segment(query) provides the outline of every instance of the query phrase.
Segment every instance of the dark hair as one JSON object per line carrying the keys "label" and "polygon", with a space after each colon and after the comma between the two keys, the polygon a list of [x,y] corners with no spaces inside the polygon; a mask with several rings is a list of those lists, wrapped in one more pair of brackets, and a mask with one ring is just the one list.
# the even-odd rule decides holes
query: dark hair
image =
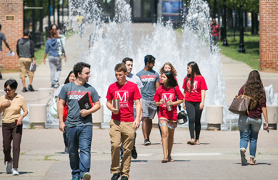
{"label": "dark hair", "polygon": [[64,83],[65,84],[69,83],[70,82],[69,79],[70,76],[73,72],[74,74],[73,70],[71,71],[70,72],[67,77]]}
{"label": "dark hair", "polygon": [[73,68],[73,71],[77,79],[78,75],[79,72],[81,75],[83,68],[88,67],[90,69],[91,66],[88,64],[83,62],[79,62],[75,64]]}
{"label": "dark hair", "polygon": [[23,32],[24,37],[25,36],[28,36],[29,34],[29,30],[25,29]]}
{"label": "dark hair", "polygon": [[57,30],[51,30],[50,33],[50,38],[57,38],[58,36]]}
{"label": "dark hair", "polygon": [[191,78],[190,85],[190,92],[191,92],[193,87],[194,81],[195,76],[200,75],[201,75],[199,68],[196,62],[192,61],[188,63],[187,66],[190,66],[192,70],[191,73],[192,74],[187,74],[186,78],[187,77],[185,84],[185,93],[187,90],[187,83],[190,78]]}
{"label": "dark hair", "polygon": [[146,66],[148,61],[149,63],[149,64],[154,62],[155,61],[155,57],[154,57],[151,55],[146,55],[144,58],[145,64]]}
{"label": "dark hair", "polygon": [[177,86],[177,82],[176,79],[175,79],[173,74],[169,71],[166,71],[162,73],[165,74],[166,78],[167,76],[167,86],[172,87],[176,87]]}
{"label": "dark hair", "polygon": [[254,70],[249,73],[249,76],[244,86],[245,89],[244,94],[247,96],[251,97],[253,99],[251,99],[249,107],[251,111],[252,110],[255,109],[260,102],[261,104],[262,99],[265,98],[265,92],[260,76],[259,72],[256,70]]}
{"label": "dark hair", "polygon": [[56,24],[52,24],[50,27],[49,32],[49,37],[52,37],[50,35],[50,31],[51,31],[54,25],[57,27],[56,30],[60,29],[58,25]]}
{"label": "dark hair", "polygon": [[166,62],[162,67],[160,70],[160,74],[161,74],[165,71],[164,70],[165,65],[169,65],[171,68],[171,73],[176,77],[177,76],[177,72],[173,66],[170,62]]}
{"label": "dark hair", "polygon": [[125,65],[126,63],[126,61],[130,61],[133,62],[133,59],[127,57],[122,60],[122,61]]}
{"label": "dark hair", "polygon": [[125,74],[127,71],[127,69],[124,63],[120,63],[116,65],[114,69],[116,72],[121,72],[122,70]]}
{"label": "dark hair", "polygon": [[10,79],[6,81],[4,85],[4,89],[5,88],[9,85],[11,89],[17,89],[18,84],[16,80],[12,79]]}
{"label": "dark hair", "polygon": [[0,23],[0,31],[2,27],[2,26]]}

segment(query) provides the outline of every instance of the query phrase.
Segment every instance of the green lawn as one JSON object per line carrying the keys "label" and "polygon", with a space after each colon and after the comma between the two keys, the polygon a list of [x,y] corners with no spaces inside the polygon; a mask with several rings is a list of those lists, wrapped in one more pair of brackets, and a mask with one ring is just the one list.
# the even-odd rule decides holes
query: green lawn
{"label": "green lawn", "polygon": [[40,65],[43,61],[44,54],[45,52],[45,45],[42,45],[40,49],[37,49],[37,51],[35,51],[35,58],[37,65]]}
{"label": "green lawn", "polygon": [[234,30],[230,28],[227,32],[227,38],[229,46],[227,47],[223,47],[223,42],[219,41],[219,46],[221,50],[220,52],[226,56],[238,61],[244,62],[252,68],[258,70],[260,69],[259,45],[259,41],[260,39],[259,35],[253,36],[252,36],[250,31],[244,33],[244,46],[246,50],[246,53],[238,53],[238,52],[240,37],[239,31],[238,30],[235,34],[235,39],[234,36]]}

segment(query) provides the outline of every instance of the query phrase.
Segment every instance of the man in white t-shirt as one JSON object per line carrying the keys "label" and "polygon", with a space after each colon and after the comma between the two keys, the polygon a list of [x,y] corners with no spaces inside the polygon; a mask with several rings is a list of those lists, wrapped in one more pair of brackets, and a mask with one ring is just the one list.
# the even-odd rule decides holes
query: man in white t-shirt
{"label": "man in white t-shirt", "polygon": [[[129,81],[133,82],[134,83],[138,86],[139,90],[143,87],[143,85],[140,79],[137,75],[132,74],[131,72],[133,68],[133,59],[127,57],[123,59],[122,62],[123,63],[125,64],[127,69],[127,73],[126,80]],[[137,154],[135,146],[136,132],[135,130],[134,139],[134,144],[131,154],[133,159],[137,159]],[[136,112],[135,103],[134,106],[134,117],[136,117]],[[121,158],[123,154],[123,150],[121,146]]]}

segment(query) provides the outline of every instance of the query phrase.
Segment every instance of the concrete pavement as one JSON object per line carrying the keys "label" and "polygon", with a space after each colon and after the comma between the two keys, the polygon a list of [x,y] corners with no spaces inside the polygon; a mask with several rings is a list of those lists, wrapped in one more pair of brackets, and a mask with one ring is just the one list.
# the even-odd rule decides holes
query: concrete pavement
{"label": "concrete pavement", "polygon": [[[201,146],[195,146],[187,145],[186,142],[189,138],[189,131],[185,128],[177,128],[175,135],[175,142],[172,155],[175,162],[171,163],[162,164],[161,161],[163,157],[158,129],[154,128],[151,135],[151,139],[152,145],[147,147],[143,146],[143,141],[142,130],[139,128],[136,144],[139,155],[137,160],[133,160],[130,175],[130,179],[202,179],[277,179],[278,174],[277,170],[278,164],[278,131],[270,131],[269,135],[265,130],[259,133],[257,156],[258,165],[242,167],[240,163],[239,148],[239,131],[208,131],[202,130],[201,135]],[[14,177],[5,173],[5,167],[3,163],[0,163],[0,179],[53,180],[71,179],[68,155],[63,153],[64,149],[62,133],[57,129],[45,129],[41,130],[33,129],[24,129],[21,147],[21,152],[19,168],[20,176]],[[92,164],[91,169],[92,179],[110,179],[110,152],[109,129],[94,129],[92,148]],[[222,61],[226,76],[226,102],[231,102],[234,96],[247,79],[249,73],[252,69],[244,63],[236,61],[222,55]],[[41,65],[37,68],[33,85],[35,89],[41,88],[50,87],[50,70],[49,65]],[[18,92],[24,96],[28,104],[37,103],[38,95],[38,91],[23,93],[21,91],[22,87],[18,73],[6,73],[2,75],[4,79],[0,81],[0,89],[2,89],[5,81],[10,78],[16,79],[19,83]],[[71,69],[73,64],[78,61],[76,51],[78,51],[73,49],[68,55],[69,59],[67,63],[63,63],[60,83],[62,83]],[[278,91],[277,74],[273,73],[260,73],[265,86],[274,84],[274,92]],[[136,33],[140,34],[140,27],[150,33],[153,29],[152,25],[148,24],[134,24]],[[75,42],[76,35],[74,35],[66,41],[68,43]],[[3,153],[0,153],[0,159],[4,160]],[[181,36],[177,33],[177,37]]]}

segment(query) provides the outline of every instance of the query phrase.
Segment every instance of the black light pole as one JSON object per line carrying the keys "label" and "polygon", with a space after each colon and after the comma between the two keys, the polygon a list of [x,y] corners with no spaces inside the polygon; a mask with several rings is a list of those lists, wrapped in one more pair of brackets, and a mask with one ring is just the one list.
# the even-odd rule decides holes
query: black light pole
{"label": "black light pole", "polygon": [[53,0],[52,11],[53,9],[53,24],[55,24],[55,0]]}
{"label": "black light pole", "polygon": [[23,1],[23,29],[25,29],[25,25],[26,21],[25,16],[25,1]]}
{"label": "black light pole", "polygon": [[62,0],[62,25],[64,28],[64,0]]}
{"label": "black light pole", "polygon": [[216,18],[216,0],[214,0],[214,7],[213,14],[213,18]]}
{"label": "black light pole", "polygon": [[227,29],[226,24],[226,0],[224,0],[223,10],[224,8],[222,23],[223,21],[223,25],[224,27],[222,35],[223,35],[223,46],[229,46],[228,43],[227,38],[227,36],[226,27]]}
{"label": "black light pole", "polygon": [[240,17],[239,21],[240,31],[240,42],[238,52],[241,53],[245,53],[244,42],[244,34],[243,21],[243,17],[242,4],[240,7]]}
{"label": "black light pole", "polygon": [[[48,0],[48,30],[50,28],[51,24],[51,13],[50,8],[51,4],[51,0]],[[46,31],[46,33],[47,33],[47,32]]]}
{"label": "black light pole", "polygon": [[60,16],[59,18],[60,14],[60,4],[58,0],[57,11],[57,20],[58,22],[57,23],[60,28]]}
{"label": "black light pole", "polygon": [[[35,9],[33,8],[32,11],[32,39],[35,45],[36,43],[35,30],[36,30],[35,27],[35,21],[36,23],[35,18]],[[32,0],[32,7],[34,7],[35,7],[35,0]]]}
{"label": "black light pole", "polygon": [[[43,9],[41,9],[40,12],[40,26],[39,31],[42,32],[43,32]],[[43,0],[40,0],[40,7],[43,7]]]}

